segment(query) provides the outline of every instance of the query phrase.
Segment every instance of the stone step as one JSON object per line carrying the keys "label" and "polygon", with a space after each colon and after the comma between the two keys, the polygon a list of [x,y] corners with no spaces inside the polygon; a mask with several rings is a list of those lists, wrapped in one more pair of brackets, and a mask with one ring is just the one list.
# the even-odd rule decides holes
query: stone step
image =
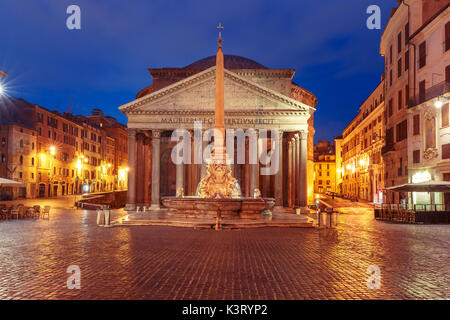
{"label": "stone step", "polygon": [[[265,221],[222,221],[222,229],[243,229],[250,228],[273,227],[284,227],[307,228],[314,228],[313,223],[309,221],[307,222],[281,221]],[[195,221],[193,218],[191,221],[161,220],[123,220],[119,223],[124,226],[165,226],[184,227],[208,229],[215,229],[215,221]]]}

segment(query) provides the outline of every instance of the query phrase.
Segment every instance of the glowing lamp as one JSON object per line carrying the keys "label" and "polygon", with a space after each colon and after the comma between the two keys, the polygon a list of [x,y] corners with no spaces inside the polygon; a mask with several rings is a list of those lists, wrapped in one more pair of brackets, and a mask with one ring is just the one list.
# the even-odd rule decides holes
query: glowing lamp
{"label": "glowing lamp", "polygon": [[435,103],[435,107],[438,109],[442,108],[443,104],[444,103],[440,100],[437,100]]}
{"label": "glowing lamp", "polygon": [[418,172],[413,175],[412,178],[412,182],[415,183],[419,183],[431,181],[431,174],[427,171],[421,171],[423,172]]}

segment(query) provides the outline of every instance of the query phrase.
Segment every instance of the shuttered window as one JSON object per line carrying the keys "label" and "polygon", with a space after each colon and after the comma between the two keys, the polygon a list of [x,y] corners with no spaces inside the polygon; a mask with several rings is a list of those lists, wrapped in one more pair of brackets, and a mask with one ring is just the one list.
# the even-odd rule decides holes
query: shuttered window
{"label": "shuttered window", "polygon": [[426,43],[425,41],[419,45],[419,68],[421,68],[425,66],[426,64]]}
{"label": "shuttered window", "polygon": [[449,105],[448,103],[444,105],[443,105],[441,109],[441,115],[442,123],[442,127],[445,127],[449,126]]}
{"label": "shuttered window", "polygon": [[446,37],[445,45],[446,51],[450,50],[450,22],[448,22],[445,27],[445,39]]}
{"label": "shuttered window", "polygon": [[419,135],[420,133],[420,115],[418,114],[413,116],[413,135]]}
{"label": "shuttered window", "polygon": [[425,80],[424,80],[419,83],[419,103],[423,103],[425,100],[425,84],[426,84]]}
{"label": "shuttered window", "polygon": [[413,153],[413,163],[415,164],[420,163],[420,150],[414,150]]}
{"label": "shuttered window", "polygon": [[442,147],[442,159],[450,159],[450,144],[443,144]]}

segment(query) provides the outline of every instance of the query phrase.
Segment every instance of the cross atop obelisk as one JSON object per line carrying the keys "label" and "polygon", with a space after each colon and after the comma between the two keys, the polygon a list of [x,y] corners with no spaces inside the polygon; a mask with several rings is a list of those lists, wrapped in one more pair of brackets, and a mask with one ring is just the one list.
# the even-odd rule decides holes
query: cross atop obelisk
{"label": "cross atop obelisk", "polygon": [[220,21],[219,24],[216,28],[219,30],[219,41],[221,41],[221,33],[223,28],[224,28],[221,23]]}

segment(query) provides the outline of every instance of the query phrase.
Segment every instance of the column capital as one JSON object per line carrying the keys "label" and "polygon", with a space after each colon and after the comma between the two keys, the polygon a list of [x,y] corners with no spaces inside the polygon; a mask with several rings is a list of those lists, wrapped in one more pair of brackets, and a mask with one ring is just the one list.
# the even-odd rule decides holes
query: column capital
{"label": "column capital", "polygon": [[137,130],[133,128],[127,128],[128,135],[129,137],[132,136],[136,136],[136,134]]}
{"label": "column capital", "polygon": [[161,137],[161,133],[162,131],[160,130],[152,129],[152,137],[156,139],[159,139]]}
{"label": "column capital", "polygon": [[283,139],[284,131],[280,129],[278,131],[278,135],[279,139]]}
{"label": "column capital", "polygon": [[306,130],[300,130],[298,133],[299,138],[302,140],[307,140],[308,136],[308,131]]}

